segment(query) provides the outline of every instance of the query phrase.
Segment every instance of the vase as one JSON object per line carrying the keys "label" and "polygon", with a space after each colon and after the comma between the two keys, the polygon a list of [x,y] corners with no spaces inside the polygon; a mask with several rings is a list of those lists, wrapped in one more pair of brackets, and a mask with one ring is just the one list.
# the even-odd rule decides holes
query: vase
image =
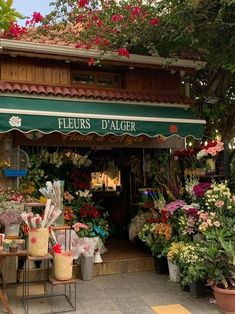
{"label": "vase", "polygon": [[48,253],[48,246],[49,236],[49,232],[48,228],[42,228],[40,229],[31,229],[28,234],[28,251],[30,256],[37,257],[43,257],[47,255]]}
{"label": "vase", "polygon": [[81,255],[80,261],[81,279],[85,281],[92,280],[93,276],[93,259],[94,259],[93,255],[89,256],[87,256]]}
{"label": "vase", "polygon": [[157,274],[169,274],[168,264],[167,262],[167,258],[165,256],[161,257],[154,256],[155,270]]}
{"label": "vase", "polygon": [[180,268],[178,266],[167,259],[169,272],[169,276],[171,281],[174,282],[180,282]]}
{"label": "vase", "polygon": [[216,303],[220,310],[221,311],[226,314],[235,314],[235,290],[225,289],[220,288],[216,286],[213,287],[214,294],[216,301]]}
{"label": "vase", "polygon": [[210,159],[206,159],[206,172],[209,174],[214,174],[216,170],[216,162],[214,158],[208,158]]}
{"label": "vase", "polygon": [[195,298],[200,298],[205,297],[205,281],[199,280],[196,281],[191,283],[190,282],[189,288],[191,296]]}
{"label": "vase", "polygon": [[9,225],[5,225],[5,237],[9,239],[17,239],[19,238],[20,224],[11,224]]}
{"label": "vase", "polygon": [[54,253],[54,275],[56,280],[63,281],[72,279],[73,261],[73,256],[72,252],[68,251],[64,251],[60,253]]}

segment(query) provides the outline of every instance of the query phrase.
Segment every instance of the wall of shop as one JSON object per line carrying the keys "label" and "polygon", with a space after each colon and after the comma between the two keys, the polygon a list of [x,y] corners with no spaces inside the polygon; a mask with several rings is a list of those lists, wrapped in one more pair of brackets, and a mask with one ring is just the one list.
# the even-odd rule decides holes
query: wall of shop
{"label": "wall of shop", "polygon": [[[45,60],[29,58],[19,57],[1,56],[1,80],[12,81],[29,82],[27,83],[62,85],[71,85],[73,81],[72,75],[75,71],[79,71],[79,66],[73,63],[68,64],[63,61],[53,60]],[[114,67],[108,72],[113,73],[121,74],[121,83],[119,87],[120,88],[131,90],[160,92],[164,94],[179,94],[180,90],[180,75],[179,71],[170,71],[159,69],[149,69],[133,68],[135,69]],[[95,70],[88,70],[91,72]]]}

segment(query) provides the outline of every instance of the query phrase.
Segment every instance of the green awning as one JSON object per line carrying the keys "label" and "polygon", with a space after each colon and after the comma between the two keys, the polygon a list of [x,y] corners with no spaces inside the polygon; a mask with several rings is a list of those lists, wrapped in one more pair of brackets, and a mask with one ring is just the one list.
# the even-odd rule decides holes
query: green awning
{"label": "green awning", "polygon": [[34,131],[39,131],[45,134],[56,132],[67,134],[74,131],[83,134],[95,133],[99,135],[104,135],[108,134],[121,135],[128,134],[134,136],[144,134],[150,137],[161,135],[168,137],[173,135],[177,135],[181,137],[192,136],[196,138],[201,138],[203,133],[203,125],[206,121],[197,119],[193,115],[191,110],[182,105],[176,106],[177,105],[167,106],[154,104],[150,105],[123,103],[103,102],[72,100],[66,100],[14,97],[0,96],[0,133],[16,130],[26,133]]}

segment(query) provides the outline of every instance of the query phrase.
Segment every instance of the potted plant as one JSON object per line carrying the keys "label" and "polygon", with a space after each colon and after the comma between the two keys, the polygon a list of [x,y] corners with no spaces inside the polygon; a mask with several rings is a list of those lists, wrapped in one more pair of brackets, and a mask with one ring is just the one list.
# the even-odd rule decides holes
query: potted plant
{"label": "potted plant", "polygon": [[174,282],[180,282],[180,275],[179,258],[181,249],[184,247],[184,242],[180,241],[181,242],[172,242],[168,250],[167,257],[169,272],[169,276],[171,281]]}
{"label": "potted plant", "polygon": [[205,285],[207,277],[207,269],[206,264],[204,258],[205,251],[205,247],[198,243],[193,242],[191,243],[186,243],[182,246],[179,254],[179,258],[178,263],[179,263],[182,281],[182,286],[189,285],[191,294],[194,297],[203,297],[205,294]]}
{"label": "potted plant", "polygon": [[213,182],[211,189],[206,192],[205,197],[205,206],[210,212],[214,211],[219,218],[212,226],[208,226],[208,220],[204,227],[206,227],[202,231],[205,238],[205,246],[206,248],[204,257],[206,262],[209,281],[213,289],[217,304],[221,311],[225,313],[235,313],[235,227],[234,229],[235,221],[235,196],[232,195],[228,187],[226,182],[217,183]]}
{"label": "potted plant", "polygon": [[11,238],[18,238],[19,234],[20,222],[21,224],[22,220],[20,215],[24,210],[24,199],[21,193],[11,190],[7,191],[5,191],[0,194],[0,222],[5,228],[5,233],[6,237]]}
{"label": "potted plant", "polygon": [[139,238],[150,248],[155,261],[155,269],[157,273],[162,274],[168,273],[168,268],[166,256],[168,248],[170,244],[171,236],[171,228],[170,224],[161,222],[159,223],[145,223],[142,229],[139,233]]}

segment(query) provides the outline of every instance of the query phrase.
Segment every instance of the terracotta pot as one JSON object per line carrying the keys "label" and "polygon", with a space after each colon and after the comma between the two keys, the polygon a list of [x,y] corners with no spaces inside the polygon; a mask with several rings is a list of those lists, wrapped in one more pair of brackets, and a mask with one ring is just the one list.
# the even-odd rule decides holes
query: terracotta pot
{"label": "terracotta pot", "polygon": [[235,290],[223,289],[214,286],[213,289],[216,302],[219,308],[223,313],[228,314],[235,314]]}

